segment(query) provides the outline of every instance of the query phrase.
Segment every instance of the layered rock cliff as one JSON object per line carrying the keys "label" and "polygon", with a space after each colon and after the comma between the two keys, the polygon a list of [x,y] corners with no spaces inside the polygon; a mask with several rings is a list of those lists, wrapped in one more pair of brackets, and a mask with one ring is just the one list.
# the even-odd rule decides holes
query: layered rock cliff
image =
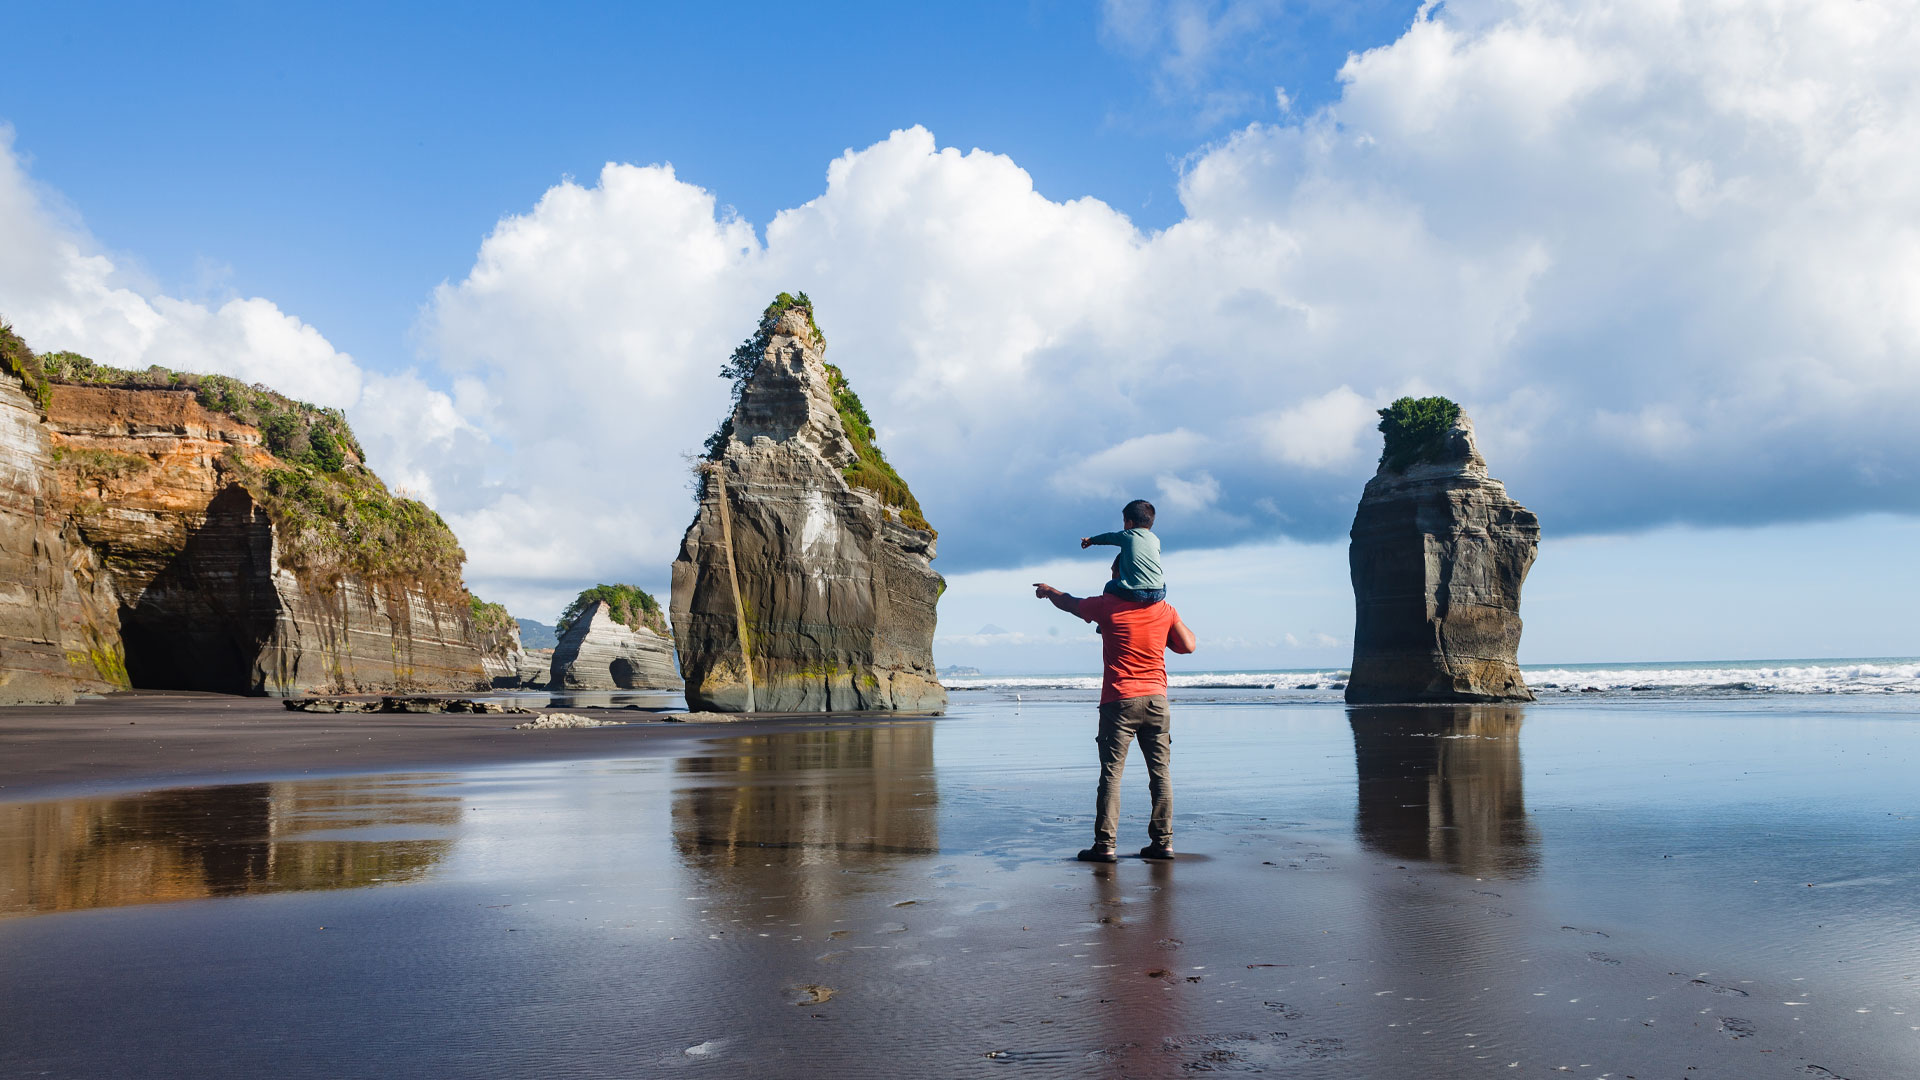
{"label": "layered rock cliff", "polygon": [[[112,602],[95,591],[97,565],[84,548],[71,543],[73,530],[58,506],[60,492],[54,469],[52,437],[42,418],[39,399],[44,383],[29,384],[20,371],[0,369],[0,704],[66,703],[78,692],[100,692],[125,686],[126,679],[118,632],[112,629]],[[0,326],[0,350],[17,344],[4,329]]]}
{"label": "layered rock cliff", "polygon": [[1350,568],[1356,603],[1354,656],[1345,698],[1352,703],[1407,703],[1533,700],[1515,660],[1522,627],[1519,612],[1522,586],[1538,549],[1539,528],[1537,516],[1510,498],[1501,482],[1491,478],[1475,443],[1472,423],[1453,403],[1433,397],[1416,402],[1406,398],[1382,413],[1387,444],[1378,473],[1366,486],[1351,530]]}
{"label": "layered rock cliff", "polygon": [[568,621],[552,654],[546,688],[552,691],[581,690],[679,690],[682,685],[675,664],[672,643],[647,625],[629,626],[615,619],[611,605],[605,601],[595,601]]}
{"label": "layered rock cliff", "polygon": [[671,621],[689,706],[695,710],[834,711],[874,710],[939,711],[947,704],[931,656],[936,601],[945,584],[931,566],[937,538],[913,497],[874,444],[871,421],[839,371],[824,362],[824,342],[805,297],[782,296],[764,314],[757,334],[737,351],[727,370],[736,378],[736,407],[709,444],[700,475],[700,503],[672,569]]}
{"label": "layered rock cliff", "polygon": [[392,496],[364,466],[343,418],[228,379],[105,369],[77,357],[55,355],[42,370],[0,373],[0,524],[0,700],[71,700],[73,694],[132,687],[282,694],[472,689],[488,685],[482,656],[489,650],[458,574],[463,555],[444,524],[426,506]]}

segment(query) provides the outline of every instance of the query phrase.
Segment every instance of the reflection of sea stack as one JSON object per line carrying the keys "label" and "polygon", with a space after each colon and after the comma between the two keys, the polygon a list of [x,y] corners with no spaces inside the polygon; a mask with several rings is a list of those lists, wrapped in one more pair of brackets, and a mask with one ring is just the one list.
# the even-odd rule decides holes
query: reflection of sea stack
{"label": "reflection of sea stack", "polygon": [[807,298],[782,295],[763,314],[758,333],[736,352],[726,371],[736,377],[736,407],[712,440],[700,474],[700,506],[672,568],[671,620],[689,705],[695,709],[739,711],[941,710],[947,701],[930,656],[936,603],[944,582],[931,570],[936,537],[907,486],[879,452],[870,418],[840,372],[822,360],[823,341]]}
{"label": "reflection of sea stack", "polygon": [[1402,399],[1381,414],[1386,443],[1377,475],[1367,484],[1351,530],[1350,567],[1356,602],[1354,657],[1345,699],[1356,704],[1532,700],[1515,660],[1521,631],[1520,590],[1538,548],[1539,528],[1536,516],[1508,496],[1502,483],[1491,478],[1476,446],[1471,421],[1444,398]]}
{"label": "reflection of sea stack", "polygon": [[1358,783],[1357,825],[1363,843],[1394,858],[1429,860],[1472,874],[1519,873],[1535,866],[1534,836],[1526,818],[1519,747],[1522,711],[1516,708],[1456,706],[1450,709],[1378,707],[1350,710]]}

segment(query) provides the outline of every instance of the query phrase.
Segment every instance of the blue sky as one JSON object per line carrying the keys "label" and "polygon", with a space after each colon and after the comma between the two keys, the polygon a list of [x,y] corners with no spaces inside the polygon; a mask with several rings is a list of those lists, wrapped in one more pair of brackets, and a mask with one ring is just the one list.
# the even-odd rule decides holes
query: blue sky
{"label": "blue sky", "polygon": [[[130,255],[172,295],[214,298],[230,292],[270,297],[370,367],[412,364],[408,332],[431,288],[466,271],[479,240],[503,215],[525,209],[562,175],[592,176],[605,162],[667,163],[755,223],[817,195],[828,160],[898,128],[924,124],[950,145],[987,147],[1016,159],[1050,198],[1095,196],[1151,228],[1181,216],[1174,187],[1180,158],[1249,119],[1274,117],[1276,84],[1307,107],[1331,96],[1345,54],[1396,38],[1417,5],[1340,3],[1266,24],[1222,52],[1192,84],[1161,75],[1153,44],[1116,41],[1094,4],[1059,2],[962,4],[843,4],[801,15],[792,4],[647,5],[361,4],[30,5],[9,14],[9,37],[27,43],[0,73],[0,102],[37,179],[64,195],[110,248]],[[1210,92],[1235,101],[1229,113],[1208,108]]]}
{"label": "blue sky", "polygon": [[0,310],[40,349],[72,348],[111,362],[222,370],[346,409],[388,482],[431,501],[462,535],[475,590],[546,619],[581,585],[623,579],[660,591],[689,506],[680,459],[717,421],[726,393],[711,373],[774,290],[806,288],[895,461],[942,532],[942,661],[1029,670],[1071,667],[1077,645],[1018,586],[1038,573],[1081,574],[1070,545],[1134,494],[1159,501],[1176,593],[1217,645],[1192,662],[1217,667],[1338,665],[1352,627],[1342,538],[1376,446],[1371,410],[1402,393],[1447,393],[1469,407],[1495,474],[1542,517],[1547,540],[1529,590],[1523,659],[1538,661],[1920,653],[1913,580],[1894,570],[1920,511],[1920,284],[1920,92],[1910,75],[1920,19],[1892,0],[1691,6],[1465,0],[1441,6],[1267,0],[1116,0],[1095,4],[614,6],[329,7],[44,5],[9,15],[15,49],[0,80]]}

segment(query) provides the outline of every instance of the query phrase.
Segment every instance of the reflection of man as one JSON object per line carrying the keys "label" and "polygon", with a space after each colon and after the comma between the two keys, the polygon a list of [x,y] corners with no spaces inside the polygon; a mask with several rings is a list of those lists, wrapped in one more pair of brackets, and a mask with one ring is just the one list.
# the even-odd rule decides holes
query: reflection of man
{"label": "reflection of man", "polygon": [[1035,584],[1036,596],[1071,614],[1096,624],[1103,638],[1103,677],[1097,741],[1101,766],[1097,797],[1094,846],[1077,854],[1082,861],[1116,862],[1116,836],[1121,780],[1129,747],[1137,736],[1148,770],[1152,807],[1149,828],[1150,844],[1139,852],[1144,859],[1171,859],[1170,714],[1166,693],[1165,649],[1187,655],[1197,648],[1197,639],[1165,600],[1150,603],[1126,600],[1108,594],[1080,599],[1046,584]]}

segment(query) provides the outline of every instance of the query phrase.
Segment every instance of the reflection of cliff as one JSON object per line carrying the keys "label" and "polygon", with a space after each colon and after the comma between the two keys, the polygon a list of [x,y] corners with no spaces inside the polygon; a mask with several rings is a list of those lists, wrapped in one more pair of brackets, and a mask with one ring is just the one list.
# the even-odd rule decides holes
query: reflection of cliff
{"label": "reflection of cliff", "polygon": [[1514,707],[1352,707],[1348,712],[1354,736],[1358,779],[1357,829],[1363,844],[1395,858],[1434,861],[1471,874],[1526,873],[1536,864],[1535,839],[1525,813],[1519,742],[1523,713]]}
{"label": "reflection of cliff", "polygon": [[716,870],[738,866],[833,864],[837,867],[865,856],[926,855],[938,853],[932,727],[927,722],[749,736],[725,741],[725,753],[679,759],[682,784],[696,775],[703,781],[675,792],[671,824],[676,851],[689,866]]}
{"label": "reflection of cliff", "polygon": [[344,831],[372,826],[428,828],[435,835],[461,818],[458,798],[390,788],[374,781],[341,779],[170,790],[112,799],[81,799],[0,806],[0,916],[291,890],[346,888],[418,878],[447,855],[453,841],[440,835],[374,840],[354,840]]}

